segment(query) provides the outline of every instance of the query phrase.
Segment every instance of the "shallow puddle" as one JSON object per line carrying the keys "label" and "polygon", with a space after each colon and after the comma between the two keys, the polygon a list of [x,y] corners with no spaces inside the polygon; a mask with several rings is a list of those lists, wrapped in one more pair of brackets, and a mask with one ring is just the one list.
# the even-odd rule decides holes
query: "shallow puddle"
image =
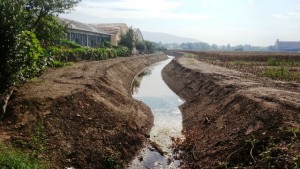
{"label": "shallow puddle", "polygon": [[148,142],[140,153],[128,168],[132,169],[153,168],[179,168],[180,161],[175,157],[174,159],[173,149],[171,148],[172,142],[171,138],[181,138],[183,137],[181,133],[182,127],[182,116],[178,106],[182,104],[183,102],[165,83],[162,78],[161,74],[161,70],[174,58],[169,56],[169,59],[155,64],[147,68],[138,75],[136,77],[133,82],[132,88],[133,96],[136,99],[142,101],[150,107],[154,116],[154,125],[151,130],[150,135],[150,141]]}

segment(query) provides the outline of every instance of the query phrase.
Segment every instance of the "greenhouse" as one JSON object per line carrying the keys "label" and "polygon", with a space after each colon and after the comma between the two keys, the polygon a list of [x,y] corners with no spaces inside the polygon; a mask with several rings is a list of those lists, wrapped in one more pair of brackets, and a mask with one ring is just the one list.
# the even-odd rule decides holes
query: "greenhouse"
{"label": "greenhouse", "polygon": [[99,46],[100,43],[106,41],[111,42],[111,35],[104,32],[98,27],[94,25],[82,23],[72,20],[62,18],[58,18],[64,23],[67,24],[68,29],[67,34],[67,39],[71,41],[75,42],[83,46],[95,47]]}

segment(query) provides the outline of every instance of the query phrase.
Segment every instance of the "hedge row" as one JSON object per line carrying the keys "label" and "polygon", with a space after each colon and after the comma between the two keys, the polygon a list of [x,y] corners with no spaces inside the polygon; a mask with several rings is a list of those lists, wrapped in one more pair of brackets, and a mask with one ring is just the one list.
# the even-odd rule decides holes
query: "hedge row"
{"label": "hedge row", "polygon": [[120,46],[121,47],[111,48],[90,48],[84,47],[72,49],[67,49],[59,47],[52,47],[45,52],[54,60],[64,62],[74,62],[84,60],[103,60],[111,58],[122,57],[129,56],[130,52],[128,48]]}

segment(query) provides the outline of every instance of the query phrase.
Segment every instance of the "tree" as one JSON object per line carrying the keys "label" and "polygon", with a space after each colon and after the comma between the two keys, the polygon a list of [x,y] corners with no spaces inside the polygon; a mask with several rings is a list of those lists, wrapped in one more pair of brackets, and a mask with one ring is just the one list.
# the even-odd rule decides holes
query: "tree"
{"label": "tree", "polygon": [[146,52],[149,53],[153,53],[155,49],[155,46],[153,42],[149,41],[144,40],[146,41],[144,41],[146,48]]}
{"label": "tree", "polygon": [[180,44],[180,46],[182,49],[189,50],[208,50],[210,49],[210,45],[204,42],[198,42],[194,43],[184,43]]}
{"label": "tree", "polygon": [[136,44],[136,49],[140,51],[140,52],[144,52],[146,49],[146,45],[144,41],[143,42],[139,41],[137,41]]}
{"label": "tree", "polygon": [[0,0],[0,51],[1,55],[0,62],[0,92],[2,92],[10,85],[20,81],[25,78],[37,73],[44,65],[39,63],[42,59],[42,50],[39,46],[41,41],[43,46],[52,45],[54,41],[65,35],[64,34],[62,27],[57,20],[55,16],[60,13],[62,13],[72,9],[80,0],[52,0],[48,1],[40,0]]}
{"label": "tree", "polygon": [[218,46],[216,44],[212,44],[211,47],[211,49],[216,50],[218,49]]}
{"label": "tree", "polygon": [[119,43],[119,45],[125,46],[126,47],[130,49],[130,50],[134,50],[133,49],[135,46],[135,37],[134,32],[132,28],[129,28],[127,32],[126,33],[121,35],[121,39]]}
{"label": "tree", "polygon": [[16,52],[15,48],[16,48],[17,37],[21,32],[23,27],[25,26],[23,20],[25,19],[24,17],[25,11],[23,10],[23,6],[25,5],[24,1],[13,0],[11,1],[4,0],[0,0],[0,40],[0,51],[1,55],[0,62],[0,92],[4,92],[2,91],[7,88],[12,82],[11,81],[11,77],[12,75],[15,71],[16,70],[9,65],[15,60]]}
{"label": "tree", "polygon": [[29,30],[35,33],[37,38],[40,40],[43,45],[44,46],[51,45],[55,40],[59,39],[64,36],[65,31],[64,33],[65,27],[60,23],[59,23],[56,17],[59,14],[67,12],[74,8],[80,1],[81,0],[46,0],[48,1],[42,0],[27,0],[27,2],[24,7],[25,10],[27,14],[25,19],[29,22],[27,25],[27,30]]}

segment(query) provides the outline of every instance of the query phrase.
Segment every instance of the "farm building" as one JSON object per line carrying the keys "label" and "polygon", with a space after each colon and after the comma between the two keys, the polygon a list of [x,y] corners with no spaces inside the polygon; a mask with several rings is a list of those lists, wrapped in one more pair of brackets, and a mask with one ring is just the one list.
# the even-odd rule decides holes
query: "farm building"
{"label": "farm building", "polygon": [[75,42],[83,46],[95,47],[97,46],[102,42],[107,41],[111,42],[111,35],[103,31],[103,30],[96,26],[91,24],[87,24],[72,20],[61,18],[59,18],[60,21],[67,25],[68,30],[67,31],[67,39],[71,41]]}
{"label": "farm building", "polygon": [[121,37],[121,35],[126,33],[127,32],[129,28],[128,27],[125,23],[111,23],[107,24],[97,24],[98,28],[99,28],[109,34],[111,34],[111,41],[112,45],[113,45],[117,46],[120,41]]}
{"label": "farm building", "polygon": [[275,50],[280,51],[300,51],[300,41],[279,41],[278,38],[275,44]]}

